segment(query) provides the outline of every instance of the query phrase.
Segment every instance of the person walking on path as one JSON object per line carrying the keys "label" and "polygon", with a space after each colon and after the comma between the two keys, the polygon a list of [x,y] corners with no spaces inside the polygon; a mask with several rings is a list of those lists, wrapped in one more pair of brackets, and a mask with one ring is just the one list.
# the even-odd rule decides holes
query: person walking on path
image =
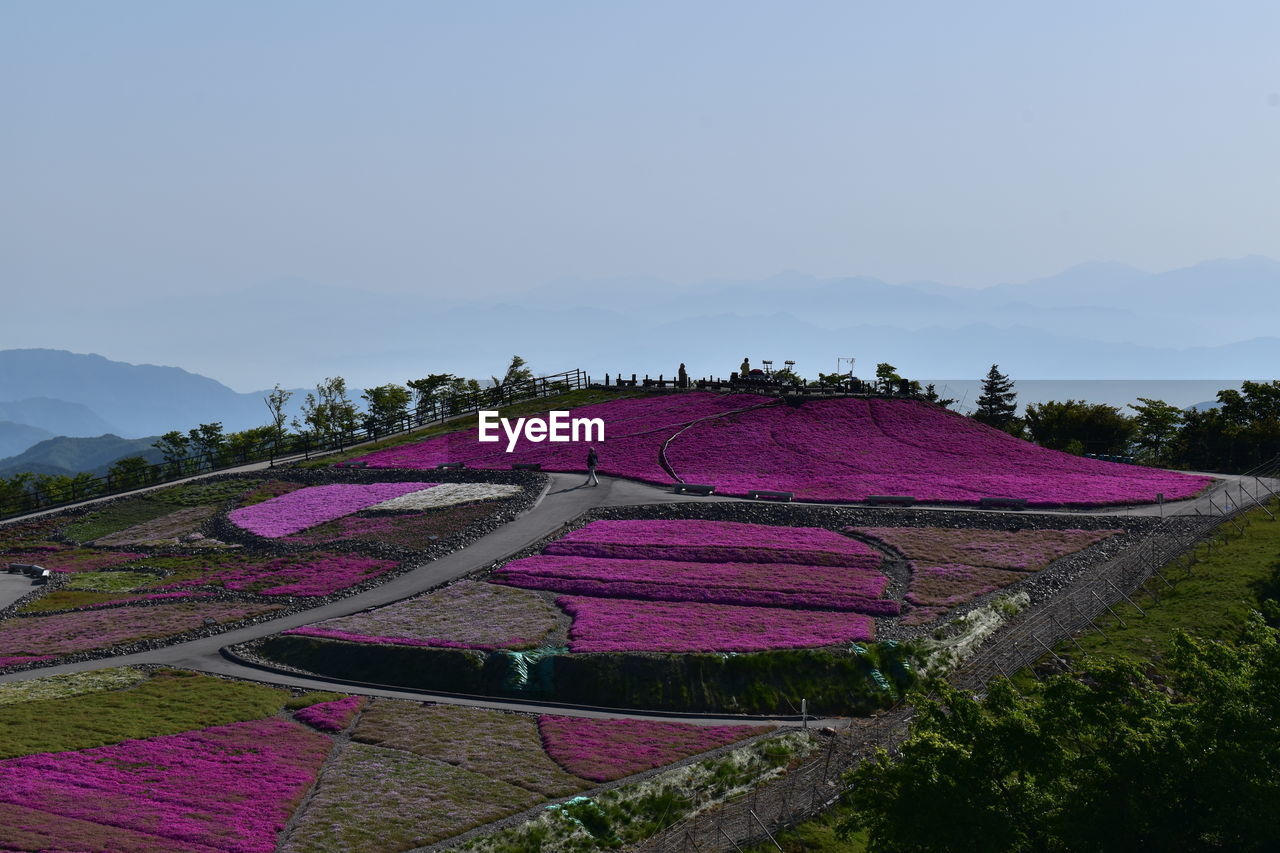
{"label": "person walking on path", "polygon": [[598,463],[598,456],[593,446],[588,449],[587,464],[588,478],[584,485],[589,485],[598,486],[599,482],[596,474],[596,470]]}

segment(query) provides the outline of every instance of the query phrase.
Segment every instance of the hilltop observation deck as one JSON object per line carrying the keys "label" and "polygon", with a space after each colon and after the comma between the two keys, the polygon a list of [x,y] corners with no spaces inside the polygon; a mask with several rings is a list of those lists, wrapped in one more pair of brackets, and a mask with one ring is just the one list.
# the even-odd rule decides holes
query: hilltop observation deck
{"label": "hilltop observation deck", "polygon": [[728,378],[710,377],[680,379],[663,375],[657,377],[606,373],[603,382],[591,381],[590,388],[643,389],[659,392],[669,392],[691,390],[751,393],[788,398],[874,397],[924,399],[924,393],[919,384],[907,379],[901,379],[891,383],[849,377],[837,383],[799,385],[791,382],[779,381],[762,371],[754,371],[744,376],[734,372]]}

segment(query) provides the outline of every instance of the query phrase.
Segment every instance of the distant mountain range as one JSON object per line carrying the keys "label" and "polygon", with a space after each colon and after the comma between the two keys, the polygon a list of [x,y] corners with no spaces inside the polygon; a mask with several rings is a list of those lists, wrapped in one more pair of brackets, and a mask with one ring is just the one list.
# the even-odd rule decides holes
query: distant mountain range
{"label": "distant mountain range", "polygon": [[47,349],[0,350],[0,475],[20,470],[44,473],[67,473],[103,469],[114,460],[149,448],[154,436],[176,429],[184,432],[202,423],[221,422],[226,433],[265,424],[269,416],[263,401],[266,391],[240,395],[215,380],[177,368],[130,364],[108,360],[102,356]]}
{"label": "distant mountain range", "polygon": [[104,475],[112,463],[124,457],[141,456],[151,462],[163,461],[160,452],[151,446],[156,436],[134,439],[124,439],[112,434],[89,438],[56,437],[42,441],[15,456],[0,460],[0,477],[10,477],[18,473],[27,472],[39,474],[67,475],[83,472]]}
{"label": "distant mountain range", "polygon": [[[993,362],[1017,379],[1209,379],[1222,376],[1270,376],[1280,362],[1280,262],[1248,256],[1149,274],[1121,264],[1089,263],[1043,279],[976,289],[925,281],[893,284],[871,277],[820,278],[793,272],[758,280],[675,283],[650,279],[565,280],[495,301],[432,281],[418,293],[386,293],[286,279],[230,293],[184,296],[184,316],[200,317],[200,329],[225,329],[225,334],[193,333],[188,324],[172,322],[170,302],[112,296],[111,301],[30,311],[14,334],[35,344],[90,348],[130,361],[164,360],[245,388],[314,384],[325,376],[342,375],[356,389],[443,371],[481,378],[500,371],[514,352],[543,372],[579,367],[596,372],[672,373],[684,361],[693,375],[729,373],[743,358],[797,361],[803,375],[835,370],[837,356],[855,356],[864,376],[880,361],[890,361],[909,376],[981,376]],[[109,407],[88,381],[80,396],[58,398],[85,404],[124,435],[153,431],[153,425],[134,422],[137,406]],[[222,420],[232,421],[241,401],[255,419],[258,394],[236,396],[223,386],[203,391],[189,381],[195,400],[213,400]],[[38,382],[19,388],[0,388],[0,401],[57,395]],[[209,419],[208,409],[193,409],[182,422]]]}

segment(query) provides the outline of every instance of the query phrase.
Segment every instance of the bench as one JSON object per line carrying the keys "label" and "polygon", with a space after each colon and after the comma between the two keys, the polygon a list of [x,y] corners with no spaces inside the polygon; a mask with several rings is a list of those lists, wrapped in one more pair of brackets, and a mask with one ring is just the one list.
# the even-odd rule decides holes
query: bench
{"label": "bench", "polygon": [[908,506],[913,505],[917,499],[913,496],[897,495],[870,495],[865,499],[865,503],[875,506],[885,505],[904,506]]}
{"label": "bench", "polygon": [[750,490],[748,493],[748,498],[753,499],[774,499],[788,502],[793,500],[794,493],[789,491],[763,490]]}
{"label": "bench", "polygon": [[541,471],[541,463],[514,463],[510,466],[512,470],[516,470]]}
{"label": "bench", "polygon": [[460,470],[466,467],[464,462],[449,462],[437,465],[437,470]]}
{"label": "bench", "polygon": [[33,578],[39,577],[42,573],[48,571],[43,567],[36,565],[22,565],[21,568],[23,573],[27,576]]}
{"label": "bench", "polygon": [[1025,509],[1028,504],[1028,499],[1024,498],[998,497],[984,497],[979,499],[979,506],[984,509],[1001,508],[1020,510]]}
{"label": "bench", "polygon": [[30,566],[26,564],[16,563],[8,563],[8,573],[15,574],[24,574]]}
{"label": "bench", "polygon": [[714,494],[715,489],[715,485],[682,483],[678,483],[673,486],[673,493],[678,494],[691,494],[708,496]]}
{"label": "bench", "polygon": [[33,576],[33,585],[43,585],[48,584],[52,577],[52,571],[43,568],[39,573]]}

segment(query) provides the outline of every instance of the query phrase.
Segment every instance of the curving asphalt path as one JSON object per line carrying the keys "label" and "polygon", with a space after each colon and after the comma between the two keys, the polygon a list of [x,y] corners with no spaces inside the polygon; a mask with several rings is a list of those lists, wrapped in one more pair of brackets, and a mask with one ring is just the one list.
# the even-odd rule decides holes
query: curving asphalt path
{"label": "curving asphalt path", "polygon": [[[364,686],[263,670],[225,658],[220,649],[306,624],[349,614],[409,597],[501,560],[551,534],[586,511],[598,507],[662,503],[742,500],[734,498],[675,495],[663,487],[603,476],[598,487],[583,486],[583,475],[550,473],[547,487],[533,506],[510,523],[471,544],[440,559],[416,566],[382,585],[349,598],[258,624],[150,651],[0,675],[0,683],[114,666],[156,664],[185,668],[258,681],[315,689],[333,689],[366,695],[437,701],[494,708],[601,716],[630,716],[722,724],[735,721],[755,725],[762,719],[711,715],[648,714],[643,712],[580,708]],[[1280,493],[1280,481],[1214,475],[1225,481],[1214,493],[1160,507],[1149,506],[1087,511],[1062,511],[1054,514],[1126,515],[1145,516],[1220,512],[1225,501],[1243,502],[1265,486]],[[911,508],[942,512],[979,511],[966,508],[924,506]],[[799,717],[775,719],[779,725],[801,725]],[[11,591],[0,585],[0,597]],[[830,719],[815,724],[835,724]]]}

